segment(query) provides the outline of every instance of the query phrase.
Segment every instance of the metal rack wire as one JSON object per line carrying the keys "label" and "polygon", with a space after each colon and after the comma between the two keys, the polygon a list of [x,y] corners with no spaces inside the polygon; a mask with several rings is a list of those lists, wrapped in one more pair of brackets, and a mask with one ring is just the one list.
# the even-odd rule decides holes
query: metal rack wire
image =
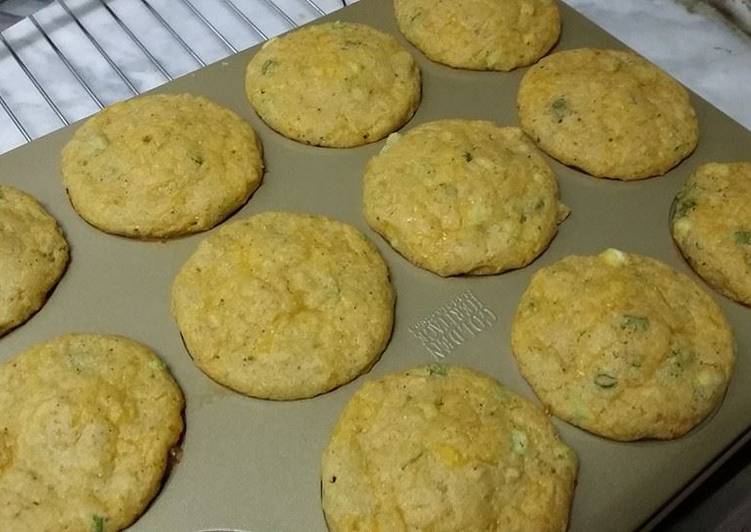
{"label": "metal rack wire", "polygon": [[[140,93],[135,82],[129,78],[124,69],[106,50],[85,23],[68,4],[68,0],[54,0],[53,4],[59,6],[81,33],[112,69],[132,97]],[[72,58],[68,57],[38,18],[33,15],[28,18],[61,63],[75,79],[81,91],[101,110],[106,104],[102,98],[76,67]],[[0,32],[0,44],[60,121],[61,125],[67,125],[77,117],[68,116],[36,76],[31,65],[27,64],[8,39]],[[109,4],[110,0],[95,0],[96,5],[101,6],[128,38],[143,54],[167,82],[174,79],[167,68],[148,48]],[[174,41],[195,63],[195,70],[207,64],[198,53],[165,18],[150,0],[134,0],[146,8],[153,18],[171,37]],[[173,0],[187,9],[199,24],[219,41],[226,52],[225,57],[238,52],[238,48],[189,0]],[[264,31],[236,4],[236,0],[220,0],[228,13],[263,41],[271,36]],[[27,142],[32,140],[33,136],[17,112],[0,91],[0,107]],[[289,29],[299,26],[282,7],[272,0],[258,0]],[[301,0],[314,12],[316,18],[328,14],[316,0]],[[342,0],[337,8],[346,6],[349,2]]]}

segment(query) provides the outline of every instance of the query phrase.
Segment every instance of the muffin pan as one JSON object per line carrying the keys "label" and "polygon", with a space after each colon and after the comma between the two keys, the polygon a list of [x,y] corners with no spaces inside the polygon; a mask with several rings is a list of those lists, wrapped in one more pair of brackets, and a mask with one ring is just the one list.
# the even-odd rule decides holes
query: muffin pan
{"label": "muffin pan", "polygon": [[[331,149],[306,146],[279,136],[255,116],[244,94],[245,65],[258,48],[254,48],[165,85],[153,92],[189,92],[205,96],[249,119],[262,140],[267,171],[262,184],[246,206],[230,219],[268,210],[284,210],[325,214],[355,225],[377,244],[389,266],[397,293],[396,320],[391,344],[369,373],[332,392],[309,400],[281,402],[250,399],[211,382],[191,361],[170,312],[170,288],[174,276],[205,235],[201,234],[165,242],[144,242],[103,234],[76,216],[65,195],[59,171],[59,153],[77,125],[73,125],[0,157],[0,183],[17,186],[38,198],[60,222],[71,245],[71,264],[47,304],[27,323],[0,339],[0,359],[4,360],[32,344],[70,331],[122,334],[151,346],[168,364],[186,394],[186,430],[178,460],[167,477],[162,490],[131,530],[191,531],[222,530],[273,531],[326,531],[320,504],[319,460],[334,424],[345,403],[364,382],[389,373],[432,362],[468,366],[486,372],[526,398],[536,398],[517,370],[510,351],[510,328],[515,307],[533,272],[569,254],[592,254],[611,247],[654,257],[697,279],[671,240],[668,221],[672,199],[689,174],[703,162],[743,160],[751,143],[751,133],[693,94],[692,98],[701,126],[697,151],[665,176],[629,183],[596,179],[547,158],[559,178],[563,201],[573,210],[547,251],[527,268],[489,277],[444,279],[411,265],[365,224],[361,212],[362,174],[367,160],[382,148],[384,141],[352,149]],[[611,442],[554,419],[563,439],[578,452],[580,468],[570,525],[570,530],[629,530],[646,524],[655,513],[667,507],[746,439],[751,422],[751,310],[717,294],[699,280],[721,306],[736,332],[737,367],[725,399],[711,417],[684,437],[673,441]],[[407,128],[438,118],[488,119],[503,125],[518,125],[515,97],[524,68],[510,73],[462,71],[432,63],[398,34],[390,1],[364,0],[326,18],[364,22],[395,35],[414,55],[423,73],[423,101]],[[622,44],[562,4],[563,36],[554,51],[585,46],[623,48]]]}

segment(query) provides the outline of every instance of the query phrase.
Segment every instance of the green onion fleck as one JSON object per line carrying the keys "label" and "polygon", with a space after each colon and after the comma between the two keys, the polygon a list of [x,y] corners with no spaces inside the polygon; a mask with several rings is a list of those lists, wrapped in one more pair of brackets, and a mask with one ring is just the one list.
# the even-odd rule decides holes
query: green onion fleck
{"label": "green onion fleck", "polygon": [[93,520],[91,528],[92,532],[104,532],[105,528],[104,527],[105,521],[105,517],[94,514],[93,516]]}
{"label": "green onion fleck", "polygon": [[625,314],[621,322],[621,329],[627,329],[645,331],[649,328],[649,321],[648,317],[631,315]]}
{"label": "green onion fleck", "polygon": [[693,195],[697,188],[696,183],[687,183],[681,191],[676,196],[672,208],[673,210],[672,215],[672,219],[684,217],[698,205]]}
{"label": "green onion fleck", "polygon": [[436,364],[435,364],[428,366],[428,372],[430,376],[435,375],[446,376],[447,374],[447,368],[444,366]]}
{"label": "green onion fleck", "polygon": [[271,69],[278,64],[276,60],[271,59],[267,59],[263,64],[261,68],[261,71],[262,75],[266,75],[269,71]]}
{"label": "green onion fleck", "polygon": [[740,245],[751,245],[751,231],[737,231],[734,235],[736,243]]}
{"label": "green onion fleck", "polygon": [[680,218],[685,216],[697,206],[696,201],[692,199],[686,199],[684,200],[680,200],[676,205],[675,212],[674,210],[673,218]]}
{"label": "green onion fleck", "polygon": [[565,99],[561,97],[555,100],[552,104],[553,113],[559,124],[569,113],[568,105]]}
{"label": "green onion fleck", "polygon": [[594,383],[601,388],[607,389],[612,388],[616,386],[618,382],[616,378],[608,374],[604,373],[598,373],[594,379]]}

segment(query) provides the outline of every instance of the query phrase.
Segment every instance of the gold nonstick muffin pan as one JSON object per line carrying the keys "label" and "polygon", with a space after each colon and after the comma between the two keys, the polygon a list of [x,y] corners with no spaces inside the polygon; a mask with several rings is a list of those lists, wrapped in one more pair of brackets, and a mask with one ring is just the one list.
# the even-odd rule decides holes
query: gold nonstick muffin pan
{"label": "gold nonstick muffin pan", "polygon": [[[570,522],[570,530],[629,530],[643,525],[745,438],[751,419],[751,310],[715,293],[692,272],[672,242],[668,224],[671,201],[688,176],[700,164],[711,161],[736,161],[748,156],[751,133],[696,96],[691,95],[701,127],[697,151],[665,176],[628,183],[593,178],[546,157],[559,179],[562,201],[573,210],[548,249],[528,267],[495,276],[443,278],[411,265],[365,224],[361,211],[362,176],[366,161],[382,148],[385,141],[350,149],[308,147],[278,135],[256,116],[245,98],[244,70],[256,47],[154,90],[158,93],[191,93],[205,96],[248,119],[262,140],[267,170],[259,190],[231,220],[272,209],[324,214],[354,225],[375,243],[388,263],[397,295],[395,326],[390,345],[370,372],[332,392],[307,400],[284,402],[250,399],[214,383],[192,363],[170,312],[170,288],[176,273],[208,232],[165,242],[144,242],[108,235],[86,224],[69,205],[60,177],[59,153],[78,125],[71,126],[0,157],[0,184],[16,186],[36,197],[59,221],[71,246],[71,264],[45,306],[28,322],[0,339],[0,359],[4,360],[35,343],[69,332],[121,334],[150,346],[165,360],[186,395],[185,430],[180,459],[167,476],[162,490],[131,529],[135,531],[193,531],[222,529],[256,531],[324,531],[326,527],[321,507],[319,470],[321,455],[336,420],[346,402],[365,381],[433,362],[466,366],[486,372],[517,393],[538,402],[513,361],[510,345],[511,324],[516,305],[534,272],[570,254],[594,254],[611,247],[653,257],[694,278],[720,304],[737,336],[736,370],[721,406],[696,428],[678,440],[620,443],[600,438],[554,418],[563,440],[578,452],[580,467]],[[412,52],[422,71],[423,101],[406,128],[441,118],[486,119],[505,125],[518,125],[515,98],[525,68],[510,73],[459,71],[430,62],[398,33],[390,1],[364,0],[326,18],[335,20],[364,22],[394,35]],[[622,44],[562,4],[563,34],[554,51],[580,47],[624,48]]]}

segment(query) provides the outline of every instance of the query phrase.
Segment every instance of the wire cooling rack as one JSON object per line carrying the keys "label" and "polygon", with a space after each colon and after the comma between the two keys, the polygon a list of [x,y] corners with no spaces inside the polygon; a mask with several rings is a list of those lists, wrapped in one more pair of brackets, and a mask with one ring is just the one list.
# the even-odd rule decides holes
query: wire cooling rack
{"label": "wire cooling rack", "polygon": [[[102,36],[102,25],[114,28],[125,37],[126,47],[135,48],[161,78],[162,83],[216,61],[350,4],[357,0],[215,0],[199,2],[195,0],[90,0],[82,3],[69,0],[55,0],[45,11],[53,9],[56,15],[41,17],[41,12],[31,15],[28,20],[32,26],[24,38],[13,39],[0,32],[0,58],[11,63],[9,69],[16,69],[20,77],[3,75],[5,80],[0,79],[0,125],[11,122],[26,143],[49,131],[32,131],[30,121],[19,113],[20,106],[9,98],[8,84],[12,81],[15,87],[27,83],[54,115],[60,127],[84,117],[116,101],[137,95],[161,83],[145,83],[132,72],[117,45]],[[76,33],[79,40],[83,39],[98,61],[104,61],[111,71],[106,91],[96,87],[94,78],[77,53],[64,49],[62,36]],[[51,91],[51,83],[40,74],[55,68],[63,68],[74,78],[72,99],[88,99],[88,110],[72,109]],[[162,29],[163,38],[158,47],[147,43],[138,23],[146,18]],[[219,49],[208,58],[196,46],[196,31],[213,40]],[[162,58],[181,53],[193,62],[176,74]],[[231,36],[221,29],[216,21],[229,19],[245,27],[246,32],[236,32]],[[32,41],[41,41],[48,53],[23,53]],[[141,9],[138,17],[124,17],[125,10]],[[91,15],[98,11],[99,23],[93,23]],[[180,13],[181,23],[176,25],[176,13]]]}
{"label": "wire cooling rack", "polygon": [[[358,0],[51,0],[38,0],[37,5],[50,5],[2,32],[0,39],[0,153],[90,115],[106,105],[137,95],[157,86],[331,12]],[[751,85],[751,38],[723,23],[720,16],[705,9],[687,10],[682,6],[687,0],[670,0],[654,3],[650,0],[626,0],[614,4],[605,0],[564,0],[568,4],[595,21],[747,127],[751,127],[751,110],[745,105]],[[11,7],[30,0],[0,0],[1,5]],[[747,2],[751,0],[711,0],[720,3]]]}

